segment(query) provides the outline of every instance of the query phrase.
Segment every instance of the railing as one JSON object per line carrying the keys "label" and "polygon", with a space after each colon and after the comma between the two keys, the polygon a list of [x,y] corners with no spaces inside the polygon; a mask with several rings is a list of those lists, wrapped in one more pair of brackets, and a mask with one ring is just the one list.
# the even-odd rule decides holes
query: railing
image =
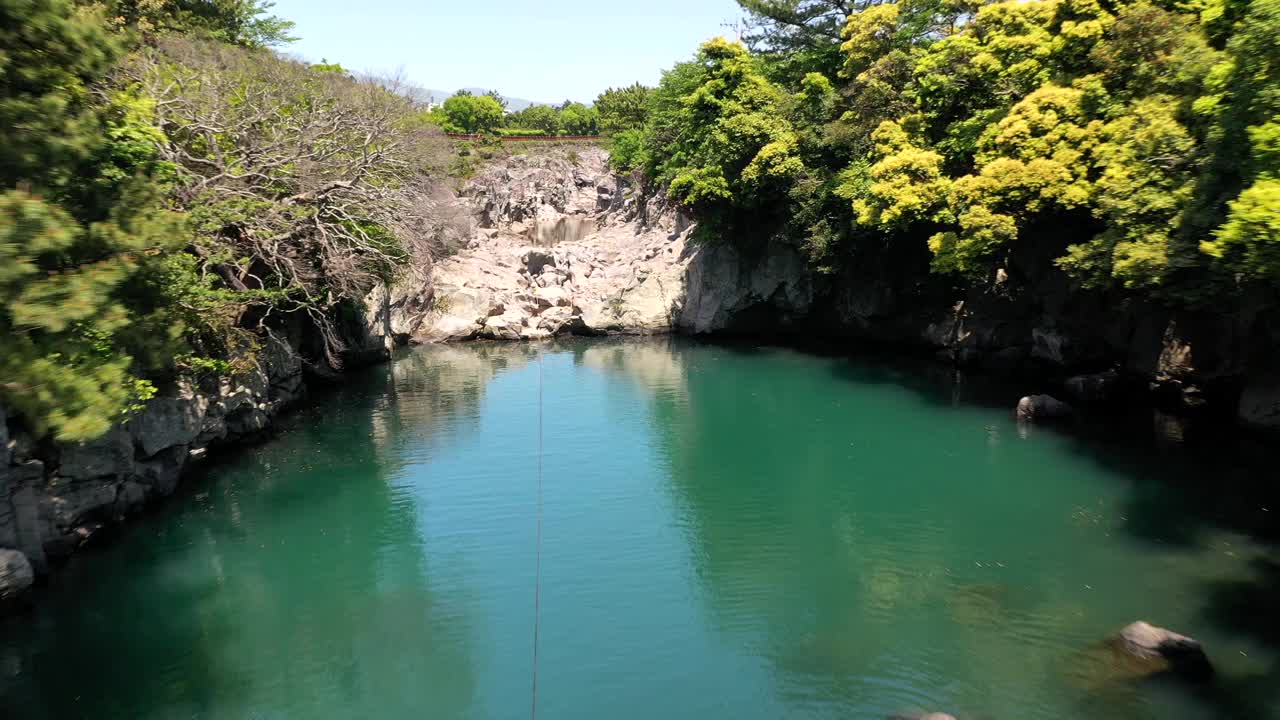
{"label": "railing", "polygon": [[600,141],[604,136],[596,135],[573,135],[569,136],[551,135],[495,135],[446,133],[446,137],[457,140],[479,140],[488,138],[497,137],[504,141],[518,142],[531,141]]}

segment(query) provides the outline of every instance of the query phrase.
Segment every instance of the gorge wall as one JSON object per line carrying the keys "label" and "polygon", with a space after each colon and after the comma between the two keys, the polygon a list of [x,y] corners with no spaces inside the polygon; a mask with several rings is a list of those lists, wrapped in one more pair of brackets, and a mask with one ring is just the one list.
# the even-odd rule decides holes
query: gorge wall
{"label": "gorge wall", "polygon": [[[265,435],[281,412],[304,397],[309,378],[324,376],[329,382],[337,378],[307,362],[300,351],[309,339],[304,327],[288,332],[267,333],[257,350],[246,355],[246,368],[232,377],[182,378],[102,437],[83,443],[39,442],[24,434],[10,435],[5,410],[0,406],[0,611],[17,602],[38,576],[47,573],[52,565],[90,543],[106,529],[127,519],[152,501],[173,494],[184,471],[213,454]],[[346,365],[350,367],[387,357],[391,347],[386,292],[374,292],[367,312],[349,331]]]}
{"label": "gorge wall", "polygon": [[513,156],[492,165],[462,188],[459,201],[472,220],[471,238],[460,252],[436,264],[433,289],[396,290],[391,300],[393,331],[418,343],[474,339],[531,340],[563,333],[790,333],[801,337],[915,348],[961,366],[1027,374],[1046,391],[1064,393],[1084,402],[1121,386],[1179,409],[1233,413],[1244,425],[1280,429],[1280,315],[1274,297],[1241,298],[1235,307],[1190,312],[1105,294],[1079,292],[1061,272],[1035,277],[1006,276],[990,288],[959,289],[927,273],[927,254],[908,252],[855,263],[835,274],[814,273],[797,247],[775,239],[749,253],[724,240],[694,241],[694,223],[659,197],[645,196],[633,181],[611,174],[603,149],[582,148]]}
{"label": "gorge wall", "polygon": [[[837,340],[854,346],[891,345],[929,352],[955,365],[1028,375],[1028,391],[1062,393],[1084,402],[1126,386],[1180,408],[1223,412],[1247,425],[1280,430],[1280,312],[1273,297],[1240,298],[1235,307],[1193,312],[1075,291],[1063,275],[1007,279],[991,288],[957,290],[943,282],[921,281],[920,258],[857,263],[837,274],[816,274],[798,248],[776,238],[748,253],[729,241],[695,241],[693,222],[661,198],[645,195],[631,179],[613,175],[603,149],[582,146],[516,154],[493,163],[438,206],[450,219],[455,252],[391,288],[378,287],[366,300],[364,314],[351,322],[350,365],[387,358],[394,342],[430,343],[469,340],[536,340],[563,334],[751,333]],[[35,577],[150,501],[172,494],[187,467],[217,451],[264,434],[278,415],[306,391],[305,332],[268,335],[248,370],[232,378],[182,380],[102,438],[85,444],[40,443],[11,432],[0,407],[0,607],[31,585]]]}

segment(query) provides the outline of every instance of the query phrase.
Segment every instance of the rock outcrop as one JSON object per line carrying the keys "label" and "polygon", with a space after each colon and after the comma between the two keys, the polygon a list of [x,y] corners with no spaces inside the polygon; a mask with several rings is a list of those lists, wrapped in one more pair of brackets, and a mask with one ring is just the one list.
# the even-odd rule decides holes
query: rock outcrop
{"label": "rock outcrop", "polygon": [[[397,288],[387,299],[392,333],[422,343],[473,339],[532,340],[560,334],[769,332],[918,348],[960,366],[1069,378],[1062,390],[1084,406],[1112,401],[1123,388],[1148,388],[1169,411],[1233,405],[1243,425],[1280,429],[1280,383],[1273,370],[1280,355],[1280,312],[1268,298],[1250,300],[1231,312],[1181,311],[1103,293],[1082,293],[1050,262],[1029,262],[1042,274],[1030,276],[1002,269],[994,286],[958,290],[944,278],[930,283],[928,251],[922,247],[885,247],[882,257],[871,253],[833,275],[815,274],[798,248],[779,238],[759,242],[753,252],[744,252],[732,238],[697,238],[694,224],[659,196],[648,196],[609,170],[605,151],[585,146],[572,153],[554,149],[507,158],[486,169],[455,197],[456,213],[467,217],[470,236],[459,252],[436,263],[431,283],[418,282]],[[1058,414],[1059,405],[1029,407],[1038,419]],[[1100,367],[1114,368],[1105,372],[1071,376]]]}
{"label": "rock outcrop", "polygon": [[1017,420],[1021,422],[1042,422],[1060,420],[1070,417],[1074,412],[1071,406],[1048,395],[1034,395],[1021,398],[1016,408],[1015,413]]}
{"label": "rock outcrop", "polygon": [[[488,169],[465,187],[461,198],[470,205],[476,231],[465,250],[435,263],[431,302],[393,314],[392,326],[412,329],[409,335],[418,342],[444,342],[469,339],[532,340],[563,334],[652,334],[683,330],[700,333],[730,329],[763,308],[770,317],[799,318],[809,311],[815,294],[801,254],[780,242],[762,250],[759,261],[748,259],[726,242],[704,246],[693,242],[694,225],[659,199],[640,197],[627,181],[609,172],[606,152],[589,147],[578,150],[575,158],[555,152],[538,155],[517,155]],[[412,288],[399,288],[390,305],[397,309],[398,297],[416,291]]]}
{"label": "rock outcrop", "polygon": [[[89,442],[38,444],[22,434],[11,435],[4,410],[0,407],[0,604],[28,588],[36,576],[47,572],[52,561],[70,554],[95,538],[99,531],[133,514],[150,501],[173,494],[185,468],[217,449],[253,438],[267,431],[278,414],[305,395],[304,362],[296,346],[280,335],[268,332],[244,369],[233,377],[207,380],[184,379],[98,439]],[[389,311],[374,304],[367,325],[354,334],[349,359],[387,357]]]}
{"label": "rock outcrop", "polygon": [[0,608],[7,607],[22,600],[34,583],[34,571],[26,556],[19,551],[12,549],[0,549]]}
{"label": "rock outcrop", "polygon": [[21,553],[37,573],[47,571],[50,559],[65,556],[92,539],[99,530],[130,515],[151,499],[172,494],[185,467],[217,446],[246,439],[266,430],[277,413],[303,396],[302,359],[288,343],[276,335],[269,335],[251,367],[233,378],[199,384],[182,380],[169,394],[149,400],[141,410],[103,436],[89,442],[56,444],[51,450],[10,452],[0,471],[0,547]]}
{"label": "rock outcrop", "polygon": [[1214,670],[1200,643],[1193,639],[1139,620],[1123,628],[1109,643],[1113,650],[1124,658],[1132,675],[1141,676],[1170,673],[1192,681],[1207,681],[1213,677]]}

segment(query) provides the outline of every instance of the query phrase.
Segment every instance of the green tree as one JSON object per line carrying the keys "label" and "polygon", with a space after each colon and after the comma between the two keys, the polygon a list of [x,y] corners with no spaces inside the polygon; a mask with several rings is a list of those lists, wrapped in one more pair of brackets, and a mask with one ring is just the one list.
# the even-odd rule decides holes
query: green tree
{"label": "green tree", "polygon": [[76,12],[65,0],[0,0],[0,47],[7,48],[0,67],[0,270],[0,397],[38,432],[48,431],[67,441],[100,435],[138,399],[148,395],[151,387],[136,376],[132,350],[173,339],[172,327],[140,342],[131,327],[144,311],[126,303],[122,291],[134,275],[145,270],[154,254],[183,241],[176,217],[160,208],[157,192],[165,177],[165,165],[157,159],[157,134],[150,124],[152,104],[120,92],[103,104],[89,90],[103,78],[120,50],[95,12]]}
{"label": "green tree", "polygon": [[533,105],[518,113],[511,121],[515,126],[539,130],[548,135],[556,135],[560,134],[562,127],[560,112],[551,106],[543,105]]}
{"label": "green tree", "polygon": [[666,73],[654,97],[649,153],[657,181],[668,185],[670,195],[684,206],[697,210],[715,230],[726,232],[749,228],[767,228],[767,224],[757,222],[761,216],[771,216],[781,209],[773,197],[789,190],[792,181],[805,170],[798,153],[799,138],[786,118],[787,97],[781,88],[769,81],[743,45],[720,38],[703,43],[695,60]]}
{"label": "green tree", "polygon": [[172,32],[188,34],[237,45],[256,48],[277,46],[291,43],[296,39],[291,34],[296,24],[270,13],[275,4],[269,0],[108,0],[107,5],[111,17],[146,34]]}
{"label": "green tree", "polygon": [[503,107],[490,96],[456,95],[443,102],[442,112],[455,131],[470,134],[492,132],[502,126],[505,115]]}
{"label": "green tree", "polygon": [[561,109],[560,114],[561,125],[564,133],[570,135],[595,135],[599,130],[599,117],[597,111],[580,103],[569,103]]}
{"label": "green tree", "polygon": [[749,24],[744,40],[753,50],[764,54],[772,60],[772,67],[785,79],[796,80],[806,72],[814,71],[833,76],[841,64],[840,47],[843,29],[848,17],[867,6],[875,4],[875,0],[738,0],[738,4],[746,11]]}
{"label": "green tree", "polygon": [[637,83],[630,86],[617,89],[609,88],[597,97],[594,106],[599,116],[600,131],[611,134],[629,130],[638,130],[643,128],[648,118],[650,100],[653,90]]}
{"label": "green tree", "polygon": [[490,90],[485,93],[485,96],[492,98],[500,105],[505,113],[508,108],[508,100],[496,90]]}

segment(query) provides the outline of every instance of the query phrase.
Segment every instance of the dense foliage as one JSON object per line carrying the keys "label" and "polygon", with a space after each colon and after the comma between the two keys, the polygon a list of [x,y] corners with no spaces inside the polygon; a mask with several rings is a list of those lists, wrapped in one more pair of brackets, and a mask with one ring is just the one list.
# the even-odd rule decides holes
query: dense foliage
{"label": "dense foliage", "polygon": [[340,363],[343,342],[335,321],[344,304],[359,302],[375,282],[400,272],[409,256],[428,253],[431,230],[424,186],[432,140],[415,129],[411,104],[385,82],[357,81],[335,66],[311,67],[281,58],[263,47],[286,40],[289,24],[263,12],[270,6],[257,0],[146,0],[75,4],[68,0],[0,0],[0,343],[0,400],[36,432],[71,440],[97,436],[155,391],[155,384],[184,370],[232,371],[235,358],[283,316],[303,317],[319,334],[328,361]]}
{"label": "dense foliage", "polygon": [[543,135],[595,135],[600,131],[597,109],[578,103],[567,101],[558,107],[545,105],[532,105],[520,111],[509,115],[506,123],[508,127],[531,130]]}
{"label": "dense foliage", "polygon": [[670,69],[649,99],[642,132],[615,138],[616,164],[638,168],[699,216],[714,235],[746,243],[771,234],[787,234],[806,246],[816,266],[834,270],[884,246],[928,247],[934,271],[974,284],[1059,267],[1085,288],[1111,288],[1189,304],[1253,283],[1280,285],[1280,45],[1280,0],[1180,2],[1163,1],[1041,0],[982,3],[963,0],[740,0],[752,20],[745,44],[718,39],[705,43],[693,60]]}

